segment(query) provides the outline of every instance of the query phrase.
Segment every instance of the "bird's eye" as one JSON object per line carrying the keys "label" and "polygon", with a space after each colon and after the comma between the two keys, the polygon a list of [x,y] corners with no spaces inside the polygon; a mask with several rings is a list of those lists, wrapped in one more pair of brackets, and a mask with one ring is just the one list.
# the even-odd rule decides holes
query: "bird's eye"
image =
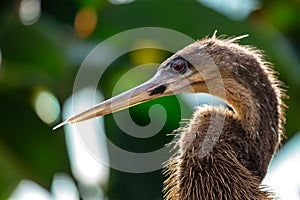
{"label": "bird's eye", "polygon": [[171,64],[171,67],[173,70],[182,74],[186,72],[188,65],[186,61],[182,59],[178,59],[174,60]]}

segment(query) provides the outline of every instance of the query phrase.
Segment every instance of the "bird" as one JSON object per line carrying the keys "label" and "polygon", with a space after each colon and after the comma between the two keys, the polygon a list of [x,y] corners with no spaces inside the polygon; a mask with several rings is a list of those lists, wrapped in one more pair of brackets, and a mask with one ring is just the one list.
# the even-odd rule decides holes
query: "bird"
{"label": "bird", "polygon": [[208,37],[198,40],[178,51],[161,63],[153,77],[144,83],[136,87],[98,104],[84,112],[73,117],[57,125],[54,129],[69,123],[75,123],[99,116],[106,115],[156,98],[184,93],[208,93],[223,100],[228,106],[216,106],[208,105],[195,107],[195,111],[186,125],[176,130],[176,141],[174,147],[175,152],[164,165],[164,173],[166,177],[164,184],[164,200],[208,200],[231,199],[268,200],[277,197],[274,193],[261,183],[265,176],[271,160],[281,146],[281,141],[285,136],[284,125],[286,120],[285,113],[286,106],[283,100],[287,97],[284,85],[278,78],[278,74],[271,63],[266,61],[263,51],[252,46],[239,44],[239,40],[245,36],[233,37],[217,37],[214,33],[213,37]]}

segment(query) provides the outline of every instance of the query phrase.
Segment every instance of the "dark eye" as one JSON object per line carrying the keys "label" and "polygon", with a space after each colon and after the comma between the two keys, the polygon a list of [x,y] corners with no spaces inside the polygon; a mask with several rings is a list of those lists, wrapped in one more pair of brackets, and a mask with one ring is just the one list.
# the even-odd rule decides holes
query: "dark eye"
{"label": "dark eye", "polygon": [[186,61],[182,59],[178,59],[174,60],[171,64],[171,67],[173,70],[182,74],[186,72],[188,65]]}

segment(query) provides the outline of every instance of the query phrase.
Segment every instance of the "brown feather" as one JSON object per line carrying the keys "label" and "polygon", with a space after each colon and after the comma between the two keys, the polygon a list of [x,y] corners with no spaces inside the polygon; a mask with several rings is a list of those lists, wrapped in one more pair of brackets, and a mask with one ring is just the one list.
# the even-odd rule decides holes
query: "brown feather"
{"label": "brown feather", "polygon": [[[262,58],[262,52],[252,47],[240,45],[231,41],[213,38],[198,41],[178,52],[177,54],[189,60],[192,51],[206,51],[212,59],[220,71],[224,84],[226,95],[225,101],[235,110],[231,111],[222,107],[201,106],[197,108],[189,124],[185,127],[178,130],[179,139],[175,146],[176,152],[172,158],[167,162],[165,173],[168,177],[165,183],[165,198],[169,200],[192,200],[201,199],[205,200],[230,199],[254,199],[259,200],[272,199],[272,194],[259,186],[267,171],[268,166],[284,135],[284,128],[285,118],[284,114],[285,106],[282,99],[286,96],[281,88],[282,83],[277,79],[276,74],[269,63]],[[203,87],[194,86],[195,92],[203,92],[212,93]],[[218,91],[212,94],[218,96]],[[225,123],[214,123],[220,121]]]}

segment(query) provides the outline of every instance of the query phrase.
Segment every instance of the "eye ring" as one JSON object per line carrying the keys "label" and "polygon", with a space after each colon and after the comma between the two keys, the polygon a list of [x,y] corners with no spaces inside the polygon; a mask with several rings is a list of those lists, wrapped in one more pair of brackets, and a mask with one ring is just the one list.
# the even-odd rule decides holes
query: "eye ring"
{"label": "eye ring", "polygon": [[182,59],[176,59],[170,64],[172,65],[170,65],[173,70],[173,71],[178,72],[182,74],[186,72],[188,65],[187,61],[186,61]]}

